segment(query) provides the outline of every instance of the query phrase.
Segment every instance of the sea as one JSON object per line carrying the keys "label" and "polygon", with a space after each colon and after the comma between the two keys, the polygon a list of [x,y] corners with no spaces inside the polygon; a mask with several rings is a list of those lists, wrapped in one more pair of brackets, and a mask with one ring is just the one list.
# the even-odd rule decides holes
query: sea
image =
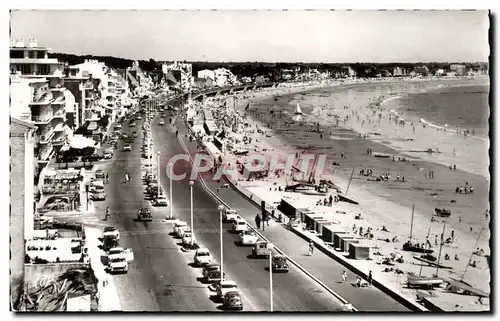
{"label": "sea", "polygon": [[395,111],[399,115],[403,115],[407,118],[418,119],[422,119],[429,123],[440,126],[445,126],[449,128],[458,128],[461,130],[469,130],[473,135],[486,138],[488,136],[490,111],[489,102],[489,86],[484,85],[460,86],[450,86],[444,85],[434,90],[417,93],[413,93],[402,96],[387,102],[387,106]]}

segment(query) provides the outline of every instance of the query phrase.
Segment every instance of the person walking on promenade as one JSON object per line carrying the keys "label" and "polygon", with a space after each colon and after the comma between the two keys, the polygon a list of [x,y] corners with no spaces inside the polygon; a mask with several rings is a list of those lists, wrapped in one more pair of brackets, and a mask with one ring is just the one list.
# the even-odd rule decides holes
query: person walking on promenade
{"label": "person walking on promenade", "polygon": [[266,223],[268,228],[269,226],[269,214],[267,212],[266,210],[263,214],[262,221],[263,229],[265,224],[266,226]]}
{"label": "person walking on promenade", "polygon": [[373,279],[372,275],[372,271],[370,269],[369,273],[367,281],[368,281],[369,286],[373,285],[372,284]]}
{"label": "person walking on promenade", "polygon": [[309,250],[308,255],[311,256],[313,255],[314,249],[314,242],[311,240],[310,239],[309,246]]}
{"label": "person walking on promenade", "polygon": [[347,274],[345,270],[343,270],[341,277],[342,275],[342,282],[345,283],[347,282]]}
{"label": "person walking on promenade", "polygon": [[257,214],[255,218],[255,222],[258,230],[259,228],[260,230],[260,225],[262,220],[260,214]]}

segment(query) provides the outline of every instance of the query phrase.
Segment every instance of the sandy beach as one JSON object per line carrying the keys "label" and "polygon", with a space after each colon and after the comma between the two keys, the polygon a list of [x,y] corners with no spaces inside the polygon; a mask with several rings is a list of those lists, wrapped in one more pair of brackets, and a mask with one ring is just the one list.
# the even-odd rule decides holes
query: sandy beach
{"label": "sandy beach", "polygon": [[[273,89],[263,89],[255,92],[217,98],[207,102],[208,105],[219,106],[226,101],[226,108],[236,110],[247,125],[239,135],[252,137],[252,143],[237,143],[234,149],[249,150],[253,153],[289,155],[307,150],[307,154],[328,155],[322,178],[331,180],[345,192],[353,173],[347,194],[361,204],[334,203],[332,207],[316,204],[325,197],[275,191],[277,184],[284,187],[291,182],[284,178],[268,177],[264,180],[239,182],[261,198],[272,204],[284,198],[298,199],[308,207],[331,214],[335,221],[350,230],[354,226],[373,229],[380,251],[386,254],[393,253],[404,256],[405,263],[397,266],[401,271],[430,276],[436,272],[435,268],[421,267],[415,263],[411,252],[402,252],[402,244],[409,239],[412,211],[414,205],[413,242],[424,243],[428,238],[434,250],[434,256],[438,255],[438,243],[445,225],[444,240],[453,235],[453,242],[443,245],[441,263],[454,268],[440,271],[440,276],[461,279],[486,292],[490,292],[490,272],[485,255],[489,255],[490,222],[485,213],[489,208],[488,140],[481,137],[465,137],[454,130],[444,130],[427,122],[420,122],[416,119],[407,119],[404,126],[389,105],[390,100],[410,92],[423,92],[443,86],[460,86],[485,80],[451,80],[383,81],[374,83],[332,84],[320,83]],[[406,278],[396,274],[382,273],[378,262],[356,261],[357,265],[367,270],[374,269],[375,277],[386,279],[407,296],[415,298],[416,292],[403,287]],[[435,208],[451,209],[452,215],[448,218],[435,217]],[[466,183],[474,187],[474,193],[456,193],[455,188]],[[297,102],[305,115],[298,121],[293,120]],[[384,172],[392,176],[387,182],[374,180]],[[363,176],[360,171],[373,170],[373,176]],[[471,255],[478,248],[484,250],[484,255]],[[396,243],[379,240],[397,237]],[[469,260],[476,261],[476,267],[468,266]],[[378,153],[388,155],[388,158],[374,157]],[[355,220],[354,216],[361,213],[363,220]],[[344,211],[348,215],[334,215],[338,211]],[[382,225],[390,232],[381,232]],[[449,165],[456,165],[456,170],[450,169]],[[446,253],[451,259],[444,260]],[[425,153],[430,148],[435,152]]]}

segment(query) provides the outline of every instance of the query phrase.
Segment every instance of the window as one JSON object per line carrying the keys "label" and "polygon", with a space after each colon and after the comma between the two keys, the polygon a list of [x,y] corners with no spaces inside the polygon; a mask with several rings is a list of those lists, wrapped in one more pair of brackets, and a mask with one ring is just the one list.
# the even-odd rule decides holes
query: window
{"label": "window", "polygon": [[33,59],[37,58],[36,57],[36,51],[28,51],[28,58]]}
{"label": "window", "polygon": [[23,51],[15,50],[10,50],[10,58],[16,59],[23,58],[24,58],[24,53]]}
{"label": "window", "polygon": [[50,73],[50,66],[45,64],[43,64],[38,66],[39,74],[42,75],[49,75]]}

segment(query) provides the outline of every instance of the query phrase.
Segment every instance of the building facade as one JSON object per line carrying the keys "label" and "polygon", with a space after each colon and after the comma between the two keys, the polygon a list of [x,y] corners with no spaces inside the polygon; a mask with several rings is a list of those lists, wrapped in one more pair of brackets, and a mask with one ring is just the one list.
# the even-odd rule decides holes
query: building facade
{"label": "building facade", "polygon": [[192,72],[192,64],[175,62],[162,65],[162,70],[167,80],[171,80],[171,86],[179,89],[186,92],[191,90],[193,86],[194,82],[194,78]]}
{"label": "building facade", "polygon": [[32,238],[34,227],[34,173],[35,169],[34,158],[34,146],[36,138],[35,127],[32,123],[24,122],[11,117],[10,130],[10,228],[10,276],[11,302],[16,302],[19,295],[19,287],[23,284],[24,276],[24,240]]}

